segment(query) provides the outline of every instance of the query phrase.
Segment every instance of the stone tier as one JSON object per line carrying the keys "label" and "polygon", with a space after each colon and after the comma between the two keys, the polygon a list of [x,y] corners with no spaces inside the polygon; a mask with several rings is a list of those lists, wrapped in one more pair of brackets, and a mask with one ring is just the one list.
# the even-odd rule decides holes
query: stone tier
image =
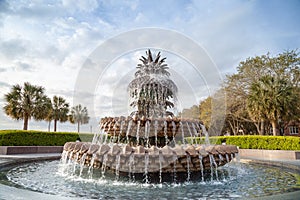
{"label": "stone tier", "polygon": [[100,128],[112,136],[119,137],[117,136],[125,137],[125,136],[146,138],[153,137],[166,137],[166,135],[169,137],[173,137],[176,135],[182,136],[182,133],[184,133],[184,137],[195,136],[200,136],[204,134],[201,128],[202,122],[198,120],[192,119],[182,119],[174,117],[160,118],[147,118],[143,117],[139,118],[135,116],[133,117],[106,117],[101,119],[100,124]]}
{"label": "stone tier", "polygon": [[160,148],[153,146],[150,148],[146,148],[142,146],[132,147],[128,145],[110,144],[112,145],[104,144],[100,145],[96,144],[79,142],[69,142],[64,145],[64,153],[67,158],[87,166],[91,166],[94,168],[104,168],[114,171],[118,170],[119,172],[132,173],[143,173],[160,172],[165,173],[174,172],[174,168],[178,172],[198,172],[202,170],[210,170],[212,164],[214,168],[216,167],[224,165],[232,160],[238,152],[237,146],[225,145],[203,145],[199,146],[187,145],[186,146],[180,145],[176,145],[174,148],[167,146]]}

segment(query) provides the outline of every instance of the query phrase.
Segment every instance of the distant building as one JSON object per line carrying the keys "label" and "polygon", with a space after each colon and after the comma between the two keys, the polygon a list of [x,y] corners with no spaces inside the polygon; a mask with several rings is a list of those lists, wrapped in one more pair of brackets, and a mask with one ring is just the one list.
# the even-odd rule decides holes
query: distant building
{"label": "distant building", "polygon": [[300,128],[300,122],[298,121],[292,121],[284,125],[283,131],[283,135],[288,136],[300,136],[299,130]]}

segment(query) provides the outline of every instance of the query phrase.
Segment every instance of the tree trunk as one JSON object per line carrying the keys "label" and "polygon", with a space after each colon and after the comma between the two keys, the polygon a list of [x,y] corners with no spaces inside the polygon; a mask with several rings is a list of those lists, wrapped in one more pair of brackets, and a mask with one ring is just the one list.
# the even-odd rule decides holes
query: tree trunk
{"label": "tree trunk", "polygon": [[58,120],[54,119],[54,132],[56,132],[57,128],[57,121]]}
{"label": "tree trunk", "polygon": [[234,128],[231,122],[229,120],[229,125],[233,134],[235,135]]}
{"label": "tree trunk", "polygon": [[259,135],[265,135],[265,121],[262,120],[260,126],[260,130]]}
{"label": "tree trunk", "polygon": [[23,130],[28,130],[28,124],[29,118],[27,114],[24,114],[24,121],[23,126]]}
{"label": "tree trunk", "polygon": [[78,128],[77,126],[78,130],[78,134],[80,130],[80,122],[78,122]]}
{"label": "tree trunk", "polygon": [[278,124],[276,120],[272,120],[271,122],[273,131],[273,136],[279,136],[280,134],[279,128]]}
{"label": "tree trunk", "polygon": [[254,124],[256,128],[258,134],[260,134],[260,123],[258,123],[254,122]]}
{"label": "tree trunk", "polygon": [[48,132],[50,132],[51,122],[50,120],[48,123]]}

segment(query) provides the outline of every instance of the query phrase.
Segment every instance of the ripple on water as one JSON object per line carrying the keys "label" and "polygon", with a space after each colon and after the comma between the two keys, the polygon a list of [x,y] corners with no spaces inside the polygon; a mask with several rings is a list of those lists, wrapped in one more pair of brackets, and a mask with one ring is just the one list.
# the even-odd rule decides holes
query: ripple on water
{"label": "ripple on water", "polygon": [[217,198],[227,199],[262,196],[285,192],[295,186],[296,182],[295,178],[291,173],[283,171],[281,169],[251,164],[239,163],[233,162],[219,168],[220,176],[218,181],[210,181],[210,178],[206,178],[204,183],[199,178],[199,182],[169,183],[160,183],[156,184],[135,182],[124,179],[115,180],[114,174],[105,174],[105,178],[101,178],[101,170],[94,170],[92,176],[83,174],[88,174],[88,168],[84,169],[81,177],[79,176],[80,166],[76,166],[75,174],[73,165],[64,165],[57,161],[48,161],[46,162],[39,162],[21,165],[8,171],[6,175],[9,182],[16,184],[20,187],[39,192],[50,194],[56,194],[61,196],[74,197],[97,198],[109,198],[126,199],[130,198],[147,199],[174,199]]}

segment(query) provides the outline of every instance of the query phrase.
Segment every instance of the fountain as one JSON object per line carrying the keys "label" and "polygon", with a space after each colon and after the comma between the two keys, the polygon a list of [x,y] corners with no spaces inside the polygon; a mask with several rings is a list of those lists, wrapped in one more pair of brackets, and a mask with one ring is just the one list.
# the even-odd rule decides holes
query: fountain
{"label": "fountain", "polygon": [[[33,161],[31,157],[29,163],[17,160],[6,167],[0,169],[0,199],[77,199],[81,198],[88,199],[240,199],[270,196],[269,199],[274,199],[273,195],[298,191],[296,178],[299,173],[287,168],[283,170],[284,165],[277,168],[270,165],[260,164],[242,159],[241,162],[231,162],[238,154],[238,147],[227,145],[209,145],[208,134],[202,122],[197,120],[179,118],[175,116],[177,87],[170,78],[164,59],[160,59],[160,53],[153,58],[151,51],[147,51],[147,56],[142,58],[134,79],[129,83],[128,90],[133,111],[128,117],[106,117],[100,120],[100,129],[91,142],[70,142],[66,143],[60,160],[43,161],[39,158]],[[291,199],[289,194],[281,199]],[[188,136],[190,140],[184,140]]]}
{"label": "fountain", "polygon": [[[166,58],[161,58],[160,51],[155,57],[149,49],[146,53],[146,57],[142,56],[140,60],[142,63],[137,65],[137,70],[135,73],[135,77],[130,83],[128,87],[128,92],[130,96],[130,106],[135,110],[127,117],[106,117],[101,119],[100,124],[100,132],[95,135],[91,143],[81,142],[69,142],[65,144],[62,159],[66,163],[72,161],[91,168],[101,169],[103,174],[107,171],[112,171],[118,177],[121,175],[133,175],[136,177],[143,177],[146,183],[159,177],[159,182],[170,174],[175,173],[179,177],[182,173],[185,180],[191,180],[191,173],[200,173],[203,179],[204,174],[208,171],[213,174],[215,172],[217,178],[217,168],[231,161],[238,152],[237,147],[228,145],[209,145],[208,134],[200,120],[183,119],[177,117],[170,111],[176,107],[177,96],[177,87],[174,82],[170,79],[170,74],[167,70]],[[194,144],[187,144],[184,137],[205,137],[206,144],[197,144],[196,139]]]}

